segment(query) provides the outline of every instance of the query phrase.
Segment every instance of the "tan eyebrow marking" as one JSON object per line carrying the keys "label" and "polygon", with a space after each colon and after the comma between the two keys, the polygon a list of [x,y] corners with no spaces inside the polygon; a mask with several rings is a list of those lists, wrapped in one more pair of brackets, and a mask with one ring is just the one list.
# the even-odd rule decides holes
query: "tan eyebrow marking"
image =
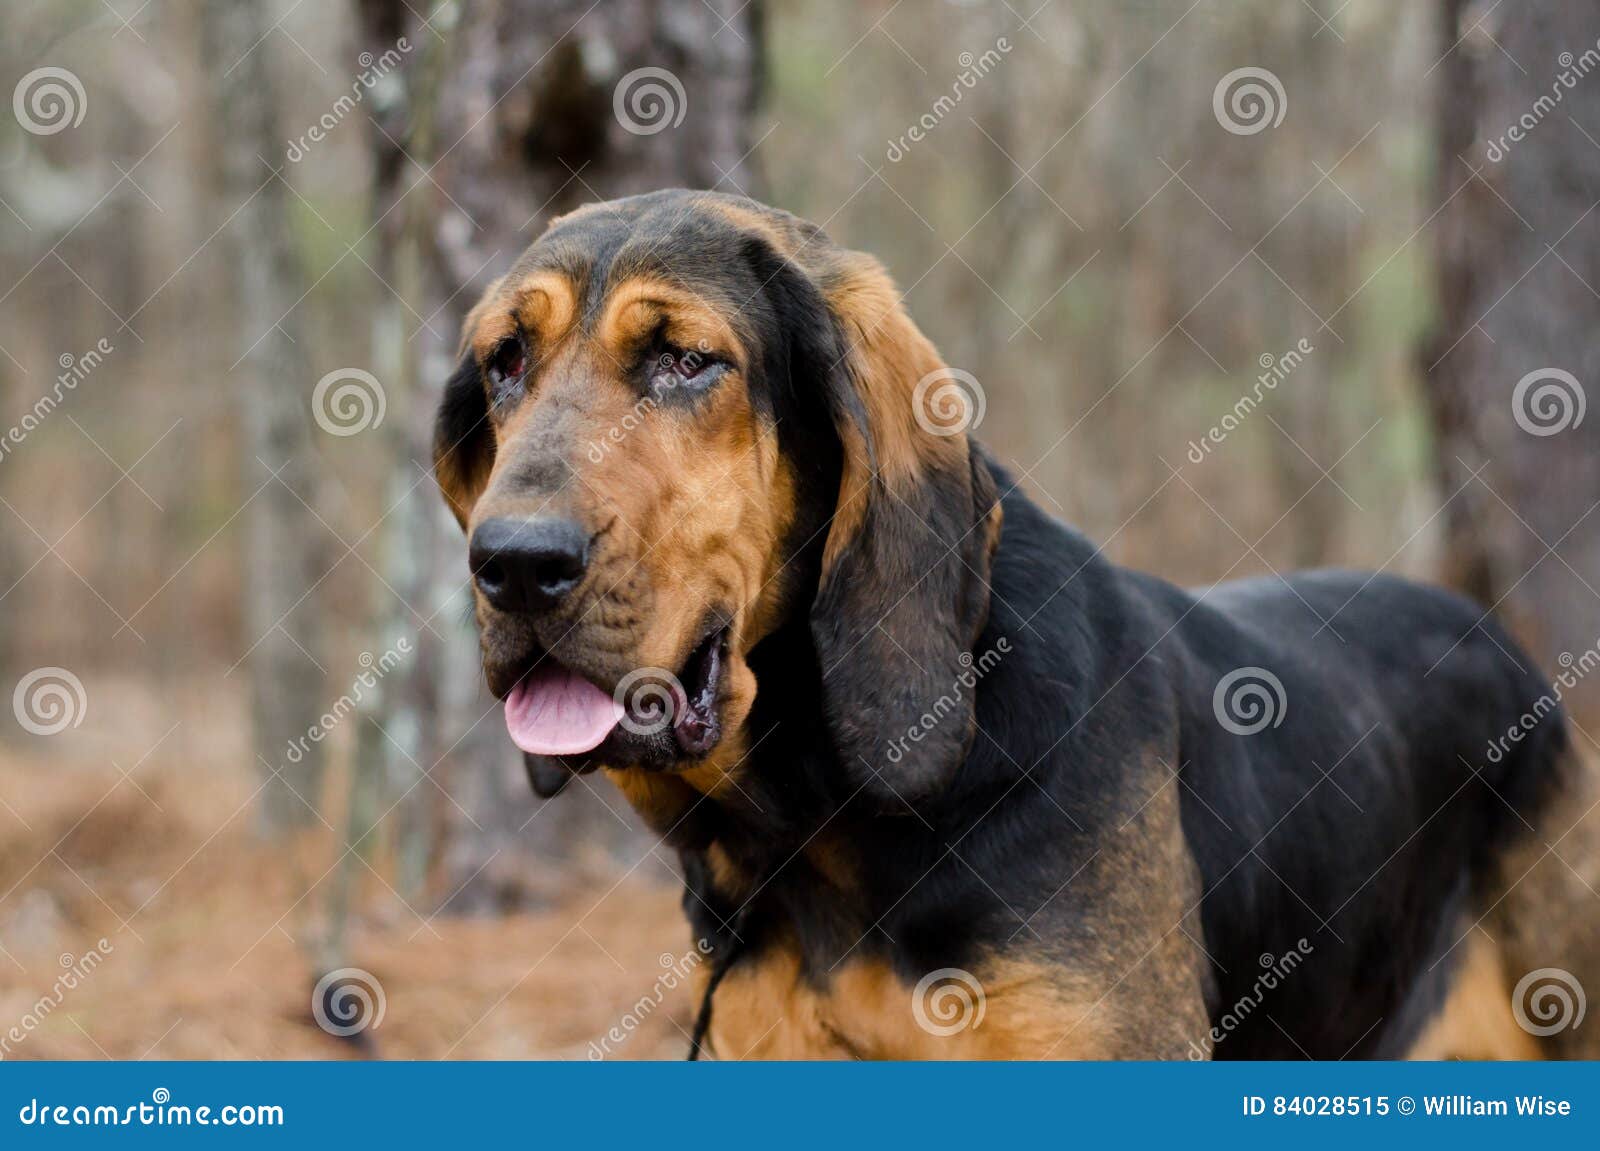
{"label": "tan eyebrow marking", "polygon": [[665,317],[669,336],[673,343],[692,350],[703,347],[716,350],[737,360],[742,358],[743,346],[727,319],[705,299],[668,281],[648,276],[634,276],[611,290],[596,330],[597,338],[616,353],[647,335]]}
{"label": "tan eyebrow marking", "polygon": [[575,291],[567,277],[558,272],[545,270],[533,273],[509,290],[503,279],[492,292],[494,306],[477,315],[470,341],[471,348],[479,362],[483,362],[503,340],[520,330],[528,334],[530,340],[547,347],[558,341],[572,326],[577,312]]}

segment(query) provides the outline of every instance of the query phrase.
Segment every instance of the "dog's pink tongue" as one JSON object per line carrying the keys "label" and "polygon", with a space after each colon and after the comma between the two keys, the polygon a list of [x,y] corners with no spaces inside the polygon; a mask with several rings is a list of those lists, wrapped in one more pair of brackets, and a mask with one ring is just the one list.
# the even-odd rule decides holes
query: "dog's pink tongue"
{"label": "dog's pink tongue", "polygon": [[518,683],[504,704],[507,729],[514,743],[525,752],[548,755],[567,755],[588,752],[602,743],[624,714],[624,708],[594,684],[560,666],[546,663]]}

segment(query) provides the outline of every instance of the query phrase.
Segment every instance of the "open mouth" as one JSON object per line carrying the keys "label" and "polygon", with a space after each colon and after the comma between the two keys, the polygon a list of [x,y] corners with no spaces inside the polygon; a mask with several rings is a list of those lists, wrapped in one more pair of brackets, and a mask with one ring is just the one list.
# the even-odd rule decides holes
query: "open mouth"
{"label": "open mouth", "polygon": [[547,653],[514,686],[505,699],[505,717],[510,738],[523,752],[554,757],[585,757],[610,741],[620,753],[631,744],[635,761],[646,750],[694,758],[705,755],[718,743],[721,734],[717,703],[727,657],[728,625],[715,621],[676,673],[659,668],[643,668],[625,675],[610,693]]}

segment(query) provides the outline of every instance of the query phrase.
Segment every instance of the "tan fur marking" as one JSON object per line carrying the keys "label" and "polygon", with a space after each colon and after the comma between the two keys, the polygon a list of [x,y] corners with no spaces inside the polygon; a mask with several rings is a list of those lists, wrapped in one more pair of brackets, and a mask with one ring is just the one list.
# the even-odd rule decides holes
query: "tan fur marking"
{"label": "tan fur marking", "polygon": [[825,274],[824,292],[830,307],[840,319],[872,442],[868,444],[854,428],[841,428],[845,459],[841,480],[839,508],[824,551],[823,567],[826,574],[860,529],[875,469],[890,492],[906,493],[931,472],[969,468],[966,435],[936,436],[918,423],[914,397],[919,381],[947,367],[935,348],[904,310],[892,280],[876,259],[857,253],[844,253]]}
{"label": "tan fur marking", "polygon": [[1499,947],[1474,931],[1448,995],[1438,1014],[1431,1020],[1406,1056],[1412,1060],[1472,1059],[1477,1060],[1535,1060],[1543,1057],[1536,1040],[1518,1025],[1511,1009],[1511,987]]}
{"label": "tan fur marking", "polygon": [[[1494,942],[1503,1010],[1509,1011],[1518,983],[1535,971],[1552,967],[1565,973],[1589,994],[1588,1016],[1576,1027],[1570,1014],[1566,1024],[1547,1036],[1533,1036],[1515,1026],[1497,1031],[1497,1051],[1519,1051],[1528,1044],[1543,1058],[1600,1060],[1600,1029],[1593,1021],[1595,987],[1600,986],[1600,915],[1596,915],[1595,892],[1600,885],[1600,759],[1586,750],[1568,753],[1555,786],[1560,790],[1534,818],[1534,828],[1498,860],[1495,877],[1482,896],[1488,907],[1481,925]],[[1445,1014],[1452,1027],[1462,1028],[1461,1019],[1494,1019],[1490,981],[1481,975],[1456,997]],[[1519,1006],[1537,1021],[1539,980],[1525,988]],[[1472,972],[1484,972],[1489,965],[1481,960]]]}
{"label": "tan fur marking", "polygon": [[701,797],[677,777],[658,772],[635,769],[607,769],[603,773],[618,789],[656,834],[664,834],[675,826]]}
{"label": "tan fur marking", "polygon": [[[747,750],[745,733],[738,730],[727,730],[718,746],[702,760],[680,771],[677,776],[693,790],[709,799],[716,799],[736,789],[738,770]],[[754,674],[742,659],[730,662],[725,715],[746,716],[754,702],[755,686]]]}
{"label": "tan fur marking", "polygon": [[840,262],[840,276],[826,288],[827,301],[843,322],[860,384],[860,395],[874,439],[877,466],[887,482],[897,490],[917,482],[928,464],[966,458],[964,437],[935,437],[918,426],[911,399],[918,380],[945,367],[941,357],[904,311],[891,279],[875,259],[853,253]]}
{"label": "tan fur marking", "polygon": [[504,277],[496,283],[469,315],[464,331],[474,356],[483,364],[504,339],[522,330],[539,349],[547,351],[565,335],[577,314],[573,287],[565,276],[552,271],[539,271],[512,287]]}
{"label": "tan fur marking", "polygon": [[[485,358],[518,324],[547,349],[546,333],[563,342],[534,369],[527,397],[495,425],[497,456],[478,515],[575,514],[600,534],[586,580],[569,605],[574,620],[557,658],[579,658],[604,683],[642,667],[679,668],[699,637],[697,631],[712,608],[732,613],[730,651],[721,710],[725,736],[709,758],[680,772],[670,789],[638,782],[637,773],[618,773],[619,785],[654,821],[683,806],[678,791],[713,795],[730,785],[729,774],[747,750],[746,720],[757,686],[743,655],[774,626],[780,614],[779,544],[795,515],[794,471],[752,408],[740,365],[748,355],[729,322],[702,299],[669,283],[638,276],[623,283],[608,297],[594,340],[568,339],[575,306],[570,285],[557,273],[535,273],[514,291],[504,287],[493,308],[481,308],[472,346]],[[665,319],[671,341],[694,350],[703,346],[732,367],[693,411],[670,393],[640,395],[634,382],[619,377],[626,345],[653,331]],[[525,451],[542,452],[553,425],[577,448],[569,462],[582,476],[552,499],[538,492],[498,491],[498,473],[514,476]]]}
{"label": "tan fur marking", "polygon": [[729,898],[740,901],[748,897],[752,881],[748,875],[735,864],[721,845],[714,842],[706,851],[705,856],[711,870],[712,879],[716,889]]}
{"label": "tan fur marking", "polygon": [[832,571],[841,553],[856,539],[864,523],[873,484],[869,466],[851,461],[865,461],[867,457],[866,447],[860,436],[853,428],[841,429],[841,438],[844,442],[846,463],[842,473],[839,498],[824,545],[822,568],[823,574]]}
{"label": "tan fur marking", "polygon": [[[616,515],[617,547],[604,549],[594,577],[597,589],[643,577],[660,593],[636,614],[648,619],[650,631],[635,644],[638,664],[675,668],[682,663],[708,610],[717,606],[733,613],[721,709],[724,738],[705,760],[687,766],[674,777],[687,789],[713,797],[728,788],[753,736],[741,729],[757,694],[755,679],[743,656],[776,625],[781,607],[780,543],[795,515],[794,475],[771,429],[761,425],[751,407],[741,371],[735,366],[688,421],[665,400],[650,402],[642,413],[633,392],[621,383],[597,383],[585,402],[595,442],[605,442],[606,427],[626,427],[625,449],[602,451],[585,463],[582,489]],[[600,329],[602,338],[624,342],[667,317],[675,332],[705,332],[716,353],[738,364],[744,355],[727,324],[709,314],[701,301],[651,281],[629,280],[608,304]],[[614,370],[611,356],[591,356],[589,372],[601,379]]]}
{"label": "tan fur marking", "polygon": [[991,562],[998,549],[1003,527],[1004,515],[1003,505],[997,499],[986,517],[982,530],[985,534],[986,540],[985,546],[988,557]]}
{"label": "tan fur marking", "polygon": [[641,276],[628,279],[610,292],[596,332],[601,342],[620,358],[639,340],[647,336],[663,318],[667,321],[667,338],[674,344],[688,351],[702,351],[729,358],[739,367],[743,368],[743,349],[727,319],[705,299],[670,281]]}
{"label": "tan fur marking", "polygon": [[[803,973],[800,951],[793,940],[778,940],[733,965],[718,989],[713,1006],[711,1041],[718,1058],[1046,1059],[1185,1058],[1210,1055],[1209,1021],[1202,994],[1208,963],[1194,941],[1203,937],[1198,917],[1199,873],[1181,832],[1176,795],[1158,758],[1129,765],[1152,794],[1059,895],[1063,915],[1074,903],[1090,910],[1098,926],[1069,961],[1024,950],[980,958],[970,971],[983,990],[982,1021],[946,1036],[934,1033],[959,1017],[943,1018],[930,1001],[923,1012],[936,1031],[920,1026],[912,1009],[914,982],[902,980],[881,960],[853,955],[832,970]],[[845,891],[852,890],[855,868],[846,854],[832,860],[807,856],[807,862]]]}
{"label": "tan fur marking", "polygon": [[458,358],[474,345],[473,340],[479,326],[490,310],[498,304],[499,293],[507,277],[501,276],[491,282],[477,302],[468,312],[463,323],[457,351]]}
{"label": "tan fur marking", "polygon": [[756,210],[722,200],[707,200],[704,205],[712,212],[738,227],[761,237],[773,250],[787,259],[791,259],[795,256],[797,242],[792,225],[785,227],[786,221],[777,213],[769,209]]}
{"label": "tan fur marking", "polygon": [[513,309],[527,330],[536,333],[541,343],[548,345],[559,341],[568,331],[576,319],[577,303],[572,285],[565,276],[552,272],[541,272],[527,278],[517,289]]}
{"label": "tan fur marking", "polygon": [[[943,1012],[935,985],[923,995],[920,1024],[913,987],[878,959],[844,962],[820,987],[802,977],[798,953],[791,947],[778,947],[732,969],[719,987],[713,1008],[711,1046],[719,1059],[1017,1059],[1113,1057],[1110,1034],[1096,1024],[1093,1009],[1096,996],[1067,987],[1061,967],[1036,960],[1010,958],[989,961],[972,974],[981,988],[981,1000],[969,990],[970,1010],[952,996]],[[1074,1043],[1056,1046],[1053,1041],[1065,1032],[1074,1034]]]}
{"label": "tan fur marking", "polygon": [[804,858],[827,884],[842,892],[856,892],[860,889],[859,853],[845,836],[830,832],[813,837],[804,848]]}

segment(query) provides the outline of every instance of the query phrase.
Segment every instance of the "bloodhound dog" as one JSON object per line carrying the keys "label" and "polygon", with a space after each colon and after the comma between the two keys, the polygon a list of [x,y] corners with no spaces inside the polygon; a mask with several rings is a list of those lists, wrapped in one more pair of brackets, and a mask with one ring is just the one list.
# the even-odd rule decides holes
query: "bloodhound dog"
{"label": "bloodhound dog", "polygon": [[704,953],[693,1054],[739,1057],[1302,1058],[1572,1054],[1600,1028],[1570,1025],[1600,975],[1599,850],[1574,828],[1600,792],[1570,744],[1558,693],[1486,613],[1457,596],[1380,574],[1321,571],[1186,590],[1110,563],[1086,538],[1043,513],[962,426],[958,390],[972,379],[945,365],[874,258],[835,246],[816,225],[740,197],[673,190],[588,206],[556,220],[472,309],[436,421],[435,475],[467,538],[484,672],[539,791],[598,768],[682,857],[687,917]]}

